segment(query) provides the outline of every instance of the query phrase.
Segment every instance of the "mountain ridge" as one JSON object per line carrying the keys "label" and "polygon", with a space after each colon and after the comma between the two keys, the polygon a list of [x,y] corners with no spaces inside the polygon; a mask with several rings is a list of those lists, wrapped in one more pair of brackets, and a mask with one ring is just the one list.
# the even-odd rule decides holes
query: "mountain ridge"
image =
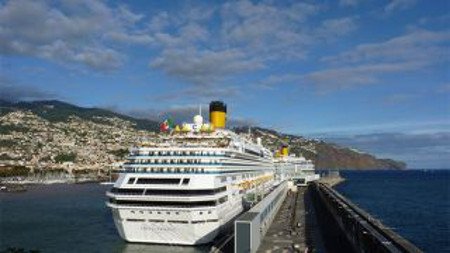
{"label": "mountain ridge", "polygon": [[[92,120],[92,118],[96,116],[105,117],[116,117],[121,119],[130,121],[136,124],[137,129],[142,130],[156,131],[160,128],[158,122],[147,119],[136,118],[126,115],[101,108],[94,107],[90,108],[78,106],[58,100],[48,100],[32,101],[28,102],[24,101],[14,102],[9,102],[4,100],[0,100],[0,116],[4,115],[5,108],[27,109],[41,117],[50,121],[58,122],[67,120],[70,115],[78,116],[80,118]],[[53,106],[53,108],[49,108],[49,106]]]}

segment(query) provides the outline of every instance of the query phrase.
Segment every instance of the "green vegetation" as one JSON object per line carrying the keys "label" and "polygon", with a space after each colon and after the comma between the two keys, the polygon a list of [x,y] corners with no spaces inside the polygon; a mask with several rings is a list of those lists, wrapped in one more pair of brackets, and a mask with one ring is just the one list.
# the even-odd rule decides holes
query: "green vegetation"
{"label": "green vegetation", "polygon": [[51,157],[50,156],[47,156],[43,157],[38,161],[43,162],[50,162],[51,161]]}
{"label": "green vegetation", "polygon": [[27,127],[15,125],[6,125],[2,124],[1,126],[0,124],[0,134],[9,134],[13,132],[27,132],[29,129]]}
{"label": "green vegetation", "polygon": [[68,162],[74,162],[76,158],[76,154],[74,153],[61,153],[63,154],[59,154],[55,157],[55,161],[59,163]]}
{"label": "green vegetation", "polygon": [[16,142],[12,140],[0,140],[0,147],[10,147],[16,144]]}
{"label": "green vegetation", "polygon": [[128,149],[117,149],[119,150],[115,150],[109,151],[109,153],[114,155],[120,158],[124,158],[125,156],[129,154],[129,153]]}
{"label": "green vegetation", "polygon": [[21,176],[27,176],[30,171],[30,169],[24,166],[14,165],[12,166],[4,166],[0,167],[0,177],[4,177]]}
{"label": "green vegetation", "polygon": [[1,102],[3,101],[0,101],[0,117],[5,115],[11,112],[16,111],[12,108],[8,107],[9,105],[10,104],[5,105]]}
{"label": "green vegetation", "polygon": [[78,170],[73,170],[72,172],[75,176],[90,175],[98,173],[96,172],[98,171],[94,171],[89,169],[76,169]]}

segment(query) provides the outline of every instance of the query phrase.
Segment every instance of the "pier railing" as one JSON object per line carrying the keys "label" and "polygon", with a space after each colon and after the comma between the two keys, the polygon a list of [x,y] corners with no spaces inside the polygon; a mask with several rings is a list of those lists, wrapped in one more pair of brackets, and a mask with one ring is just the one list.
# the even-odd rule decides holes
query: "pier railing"
{"label": "pier railing", "polygon": [[[382,224],[382,223],[357,206],[333,189],[322,183],[312,183],[310,189],[313,195],[313,201],[318,213],[321,213],[322,219],[334,220],[338,225],[339,233],[344,235],[355,252],[404,252],[419,253],[423,252],[410,242]],[[322,229],[332,229],[330,227]]]}

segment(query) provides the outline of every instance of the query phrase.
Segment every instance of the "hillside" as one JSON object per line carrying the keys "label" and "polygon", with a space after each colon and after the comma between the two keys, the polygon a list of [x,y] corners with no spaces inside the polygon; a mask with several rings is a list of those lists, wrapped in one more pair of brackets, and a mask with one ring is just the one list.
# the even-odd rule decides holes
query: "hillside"
{"label": "hillside", "polygon": [[37,101],[39,102],[0,103],[0,176],[25,175],[29,173],[51,172],[86,173],[106,171],[112,163],[122,160],[127,153],[128,148],[134,144],[139,138],[152,135],[154,130],[158,129],[158,123],[153,121],[137,119],[102,109],[79,107],[58,101]]}
{"label": "hillside", "polygon": [[[283,144],[288,144],[290,148],[290,152],[298,155],[302,155],[308,159],[313,160],[318,169],[396,169],[404,169],[407,165],[402,162],[389,159],[379,159],[372,155],[366,153],[362,153],[350,148],[341,146],[331,143],[327,143],[323,141],[315,139],[310,139],[299,136],[280,133],[273,130],[257,127],[251,127],[251,133],[254,138],[261,137],[264,144],[271,149],[275,150]],[[243,127],[237,128],[234,130],[241,133],[248,133],[248,127]]]}
{"label": "hillside", "polygon": [[358,152],[352,149],[336,145],[323,142],[320,142],[316,144],[317,155],[315,159],[317,168],[325,168],[336,169],[343,168],[366,169],[405,169],[407,165],[403,162],[390,159],[379,159],[372,155]]}
{"label": "hillside", "polygon": [[[0,106],[0,175],[26,174],[30,172],[49,171],[77,172],[84,171],[103,171],[114,162],[121,161],[126,154],[128,148],[142,137],[154,136],[158,126],[158,122],[142,119],[137,119],[103,109],[93,108],[84,108],[58,101],[45,101],[12,103],[1,101]],[[315,161],[317,168],[391,169],[399,169],[404,168],[404,164],[396,161],[379,159],[367,154],[359,153],[351,149],[299,136],[282,134],[269,129],[254,127],[252,131],[252,138],[261,137],[264,145],[275,151],[283,143],[289,143],[292,153],[301,154],[307,158]],[[248,132],[248,128],[237,128],[236,131],[244,134]]]}

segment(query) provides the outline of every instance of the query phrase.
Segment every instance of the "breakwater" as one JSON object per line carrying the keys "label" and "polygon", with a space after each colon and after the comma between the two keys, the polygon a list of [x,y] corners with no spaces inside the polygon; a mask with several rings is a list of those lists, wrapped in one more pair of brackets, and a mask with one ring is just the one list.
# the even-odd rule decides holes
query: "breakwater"
{"label": "breakwater", "polygon": [[312,196],[312,200],[325,245],[327,252],[408,252],[416,253],[423,252],[414,245],[390,229],[386,227],[379,221],[355,205],[333,189],[322,183],[313,183],[307,188]]}

